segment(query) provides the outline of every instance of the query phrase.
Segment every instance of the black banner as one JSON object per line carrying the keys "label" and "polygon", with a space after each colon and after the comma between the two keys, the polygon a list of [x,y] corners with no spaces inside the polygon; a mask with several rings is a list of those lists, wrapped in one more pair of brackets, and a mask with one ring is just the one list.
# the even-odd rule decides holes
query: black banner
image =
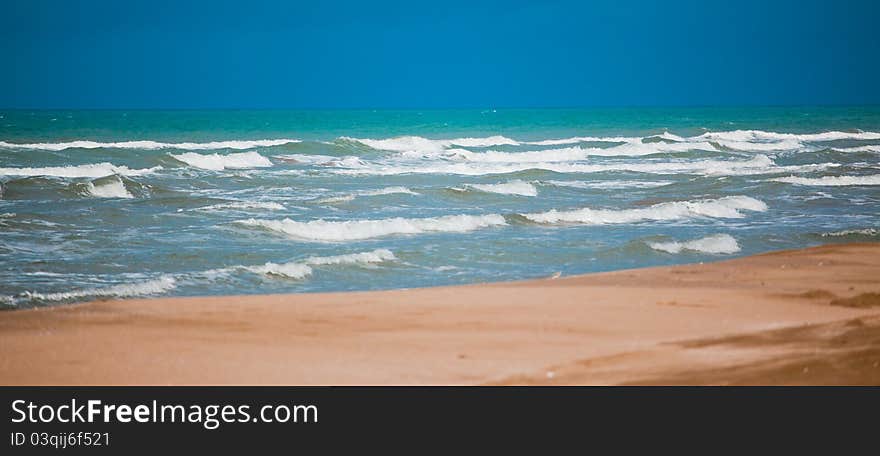
{"label": "black banner", "polygon": [[876,437],[880,394],[879,388],[667,388],[465,387],[148,387],[56,388],[0,387],[4,413],[3,436],[8,454],[57,452],[83,454],[157,450],[174,451],[248,452],[258,449],[342,451],[355,448],[380,450],[401,449],[416,453],[441,448],[451,451],[468,449],[471,442],[545,452],[562,444],[581,446],[577,453],[589,453],[608,443],[618,450],[658,444],[679,447],[693,445],[696,437],[712,437],[725,446],[742,445],[747,441],[780,442],[790,438],[791,444],[828,442],[833,431],[846,432],[847,438],[835,442],[843,447]]}

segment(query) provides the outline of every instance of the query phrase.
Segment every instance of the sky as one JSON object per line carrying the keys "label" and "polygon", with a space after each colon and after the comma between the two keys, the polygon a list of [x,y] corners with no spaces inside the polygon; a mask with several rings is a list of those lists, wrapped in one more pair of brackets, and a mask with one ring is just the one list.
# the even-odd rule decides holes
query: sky
{"label": "sky", "polygon": [[284,1],[0,0],[0,108],[417,108],[880,104],[880,2],[869,0],[816,1],[812,0],[536,1]]}

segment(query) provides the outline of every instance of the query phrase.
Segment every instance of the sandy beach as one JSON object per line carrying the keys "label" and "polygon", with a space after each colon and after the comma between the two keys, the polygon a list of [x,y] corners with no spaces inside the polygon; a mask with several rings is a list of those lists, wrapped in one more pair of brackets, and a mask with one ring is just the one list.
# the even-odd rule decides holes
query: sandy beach
{"label": "sandy beach", "polygon": [[503,384],[880,384],[880,243],[858,243],[776,252],[712,263],[640,269],[529,281],[374,292],[113,300],[0,313],[0,385],[181,385],[276,384],[289,385],[405,384],[458,385]]}

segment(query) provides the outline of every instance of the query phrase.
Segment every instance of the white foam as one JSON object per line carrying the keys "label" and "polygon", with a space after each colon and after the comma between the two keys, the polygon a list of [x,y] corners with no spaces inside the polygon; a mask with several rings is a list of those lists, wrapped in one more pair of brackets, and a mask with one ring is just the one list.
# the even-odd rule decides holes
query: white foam
{"label": "white foam", "polygon": [[402,152],[410,151],[433,152],[437,152],[454,145],[465,147],[485,147],[503,145],[517,145],[520,143],[504,136],[494,136],[482,138],[471,138],[441,139],[437,140],[416,136],[402,136],[398,137],[385,139],[377,139],[342,137],[338,139],[361,143],[371,148],[379,150]]}
{"label": "white foam", "polygon": [[819,170],[839,165],[831,163],[810,165],[778,166],[766,155],[757,155],[749,160],[713,160],[641,161],[637,162],[623,161],[593,163],[541,162],[494,163],[433,161],[405,162],[377,162],[354,168],[341,168],[332,171],[338,174],[363,175],[430,174],[478,175],[505,174],[530,170],[544,170],[562,173],[591,173],[621,171],[630,171],[657,174],[743,175],[788,173]]}
{"label": "white foam", "polygon": [[699,239],[685,242],[648,242],[647,244],[653,249],[669,253],[676,254],[686,250],[715,254],[732,254],[740,251],[740,247],[736,239],[727,234],[718,234]]}
{"label": "white foam", "polygon": [[483,152],[473,152],[463,149],[451,149],[446,152],[443,157],[450,159],[457,159],[483,163],[526,163],[557,162],[578,161],[587,159],[590,155],[590,150],[577,147],[571,148],[541,150],[537,151],[511,152],[503,152],[490,150]]}
{"label": "white foam", "polygon": [[666,140],[677,141],[685,141],[686,139],[680,136],[671,133],[667,131],[663,131],[665,132],[659,135],[656,135],[656,137],[661,138]]}
{"label": "white foam", "polygon": [[418,234],[428,232],[465,232],[493,226],[506,225],[505,217],[495,214],[488,215],[450,215],[433,218],[394,218],[373,220],[327,221],[320,219],[307,222],[299,222],[286,218],[282,220],[269,220],[249,219],[236,222],[242,225],[263,228],[301,240],[334,242],[360,240],[391,235]]}
{"label": "white foam", "polygon": [[362,168],[368,166],[367,162],[364,161],[357,157],[353,156],[347,156],[338,158],[331,161],[323,164],[323,165],[342,168]]}
{"label": "white foam", "polygon": [[823,142],[848,139],[855,140],[869,140],[880,139],[880,133],[874,132],[848,132],[832,131],[808,134],[777,133],[758,130],[734,130],[736,131],[712,132],[708,132],[701,135],[697,138],[712,140],[727,140],[743,142],[757,142],[791,140],[806,142]]}
{"label": "white foam", "polygon": [[[675,143],[680,143],[682,148],[687,148],[686,144],[700,144],[694,149],[714,150],[706,146],[705,142],[711,141],[728,148],[743,151],[773,151],[792,150],[800,148],[803,142],[823,142],[839,140],[869,140],[880,139],[880,132],[843,132],[835,131],[807,134],[780,133],[755,130],[737,130],[733,131],[708,132],[698,136],[686,138],[666,132],[662,134],[648,137],[655,137],[674,142],[667,151],[681,151]],[[570,138],[523,142],[522,144],[539,145],[558,145],[575,144],[583,142],[619,142],[622,150],[626,150],[631,144],[637,152],[641,146],[646,146],[651,144],[658,145],[664,143],[643,143],[643,138],[637,137],[609,137],[580,136]],[[874,148],[867,151],[876,151]]]}
{"label": "white foam", "polygon": [[855,229],[845,230],[834,232],[822,233],[821,236],[826,237],[837,237],[853,235],[876,236],[880,234],[880,230],[873,228],[866,228],[864,229]]}
{"label": "white foam", "polygon": [[122,181],[118,179],[114,179],[108,182],[96,184],[93,182],[87,182],[87,189],[90,195],[99,198],[135,198],[127,189]]}
{"label": "white foam", "polygon": [[340,157],[324,155],[287,154],[274,155],[275,158],[284,161],[314,165],[321,165],[333,162],[339,159]]}
{"label": "white foam", "polygon": [[312,269],[307,265],[299,263],[290,263],[278,264],[269,262],[261,266],[244,267],[247,270],[259,274],[274,276],[280,276],[293,279],[302,279],[312,274]]}
{"label": "white foam", "polygon": [[200,150],[235,149],[239,150],[260,147],[270,147],[299,142],[301,140],[291,139],[264,139],[262,140],[244,140],[216,141],[201,143],[188,142],[174,143],[160,142],[148,140],[115,142],[100,142],[83,140],[57,143],[41,143],[19,144],[0,141],[0,147],[6,148],[27,149],[58,151],[73,148],[82,148],[86,149],[105,148],[152,150],[161,149]]}
{"label": "white foam", "polygon": [[442,141],[441,142],[447,145],[454,145],[464,147],[486,147],[504,145],[519,145],[519,142],[503,136],[496,135],[496,136],[481,138],[459,138],[450,140]]}
{"label": "white foam", "polygon": [[69,178],[87,177],[92,178],[98,178],[116,174],[127,176],[138,176],[155,172],[162,169],[161,167],[154,167],[146,169],[131,169],[125,166],[117,166],[104,162],[102,163],[73,166],[30,168],[0,168],[0,175],[23,176],[49,176]]}
{"label": "white foam", "polygon": [[625,143],[630,142],[637,142],[642,140],[638,137],[605,137],[583,136],[578,137],[575,137],[559,139],[552,139],[536,141],[523,142],[523,144],[545,146],[573,144],[584,142],[621,142]]}
{"label": "white foam", "polygon": [[837,148],[833,148],[832,150],[843,152],[876,152],[880,153],[880,145],[864,145],[866,146],[843,147]]}
{"label": "white foam", "polygon": [[673,181],[638,181],[624,180],[602,181],[568,181],[548,180],[540,183],[561,187],[566,187],[582,189],[613,189],[636,188],[650,188],[663,186],[671,184]]}
{"label": "white foam", "polygon": [[727,140],[715,140],[720,145],[732,149],[743,151],[775,151],[792,150],[800,148],[802,144],[800,140],[791,138],[770,142],[758,142]]}
{"label": "white foam", "polygon": [[538,192],[536,187],[531,183],[520,180],[512,180],[505,183],[491,184],[468,184],[467,187],[476,189],[484,192],[513,195],[526,196],[532,197],[537,196]]}
{"label": "white foam", "polygon": [[392,187],[387,187],[375,190],[369,190],[358,193],[359,195],[364,196],[376,196],[394,194],[399,194],[418,195],[418,193],[413,191],[408,188],[400,186],[394,186]]}
{"label": "white foam", "polygon": [[767,210],[767,205],[761,201],[747,196],[729,196],[716,199],[709,199],[693,201],[681,201],[660,203],[645,208],[625,209],[596,209],[586,208],[567,211],[552,210],[547,212],[520,214],[528,219],[538,223],[548,224],[569,223],[597,225],[635,223],[646,221],[666,221],[701,217],[716,218],[740,218],[744,216],[741,211],[751,211],[762,212]]}
{"label": "white foam", "polygon": [[590,149],[591,155],[604,156],[639,156],[663,153],[672,153],[687,152],[696,150],[711,151],[716,151],[716,148],[709,142],[702,141],[698,142],[686,142],[668,143],[664,142],[642,143],[628,143],[604,149],[598,148]]}
{"label": "white foam", "polygon": [[50,293],[24,292],[25,299],[34,299],[48,301],[57,301],[77,299],[88,297],[104,297],[108,296],[119,297],[128,297],[148,295],[164,293],[176,287],[176,280],[170,276],[163,276],[157,279],[138,283],[122,284],[106,287],[77,290],[66,292]]}
{"label": "white foam", "polygon": [[372,190],[368,190],[362,191],[352,194],[343,195],[323,198],[317,200],[318,203],[329,204],[348,202],[353,201],[356,197],[363,196],[378,196],[395,194],[418,195],[420,194],[413,191],[408,188],[400,186],[396,186],[392,187],[388,187]]}
{"label": "white foam", "polygon": [[332,256],[324,257],[311,257],[306,259],[305,263],[312,265],[327,265],[350,264],[362,264],[379,263],[387,261],[393,261],[397,259],[391,251],[386,249],[377,249],[369,252],[365,252]]}
{"label": "white foam", "polygon": [[179,154],[171,154],[172,157],[189,165],[198,168],[216,171],[220,171],[226,169],[243,169],[259,167],[270,167],[274,165],[270,160],[256,152],[251,152],[235,153],[224,155],[216,154],[201,154],[190,152]]}
{"label": "white foam", "polygon": [[212,211],[235,210],[285,210],[284,206],[278,203],[272,202],[248,201],[236,201],[238,202],[223,203],[201,207],[194,209],[200,211]]}
{"label": "white foam", "polygon": [[771,179],[775,181],[807,186],[869,186],[880,185],[880,173],[875,175],[853,176],[825,176],[817,178],[809,178],[793,176]]}
{"label": "white foam", "polygon": [[[460,159],[474,162],[491,163],[527,163],[583,161],[592,156],[604,156],[608,157],[621,156],[640,156],[667,153],[674,153],[698,150],[715,151],[716,149],[713,145],[707,142],[681,143],[659,143],[627,143],[607,148],[586,148],[576,147],[516,152],[503,152],[490,150],[483,152],[473,152],[463,149],[449,149],[444,153],[443,158]],[[402,157],[411,158],[413,156],[404,153]]]}
{"label": "white foam", "polygon": [[311,266],[330,265],[363,265],[393,261],[397,259],[391,251],[386,249],[377,249],[372,251],[324,257],[310,257],[300,262],[293,262],[278,264],[269,262],[261,266],[255,266],[241,267],[244,269],[258,274],[280,276],[297,280],[305,278],[313,273]]}
{"label": "white foam", "polygon": [[343,203],[353,201],[357,196],[353,194],[349,194],[347,195],[343,195],[323,198],[317,199],[316,202],[322,204],[330,204]]}

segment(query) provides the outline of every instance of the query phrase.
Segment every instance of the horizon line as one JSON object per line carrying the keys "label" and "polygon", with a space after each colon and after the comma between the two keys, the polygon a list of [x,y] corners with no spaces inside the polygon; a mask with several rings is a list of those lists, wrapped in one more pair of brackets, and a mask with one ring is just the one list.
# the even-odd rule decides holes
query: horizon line
{"label": "horizon line", "polygon": [[220,106],[212,107],[10,107],[0,106],[0,110],[5,111],[155,111],[444,111],[467,110],[567,110],[610,109],[692,109],[723,108],[845,108],[859,107],[863,108],[880,107],[880,103],[817,103],[813,104],[717,104],[669,105],[651,104],[641,105],[631,104],[612,105],[528,106],[470,106],[428,107],[408,106],[386,107],[329,107],[311,106],[289,107],[224,107]]}

